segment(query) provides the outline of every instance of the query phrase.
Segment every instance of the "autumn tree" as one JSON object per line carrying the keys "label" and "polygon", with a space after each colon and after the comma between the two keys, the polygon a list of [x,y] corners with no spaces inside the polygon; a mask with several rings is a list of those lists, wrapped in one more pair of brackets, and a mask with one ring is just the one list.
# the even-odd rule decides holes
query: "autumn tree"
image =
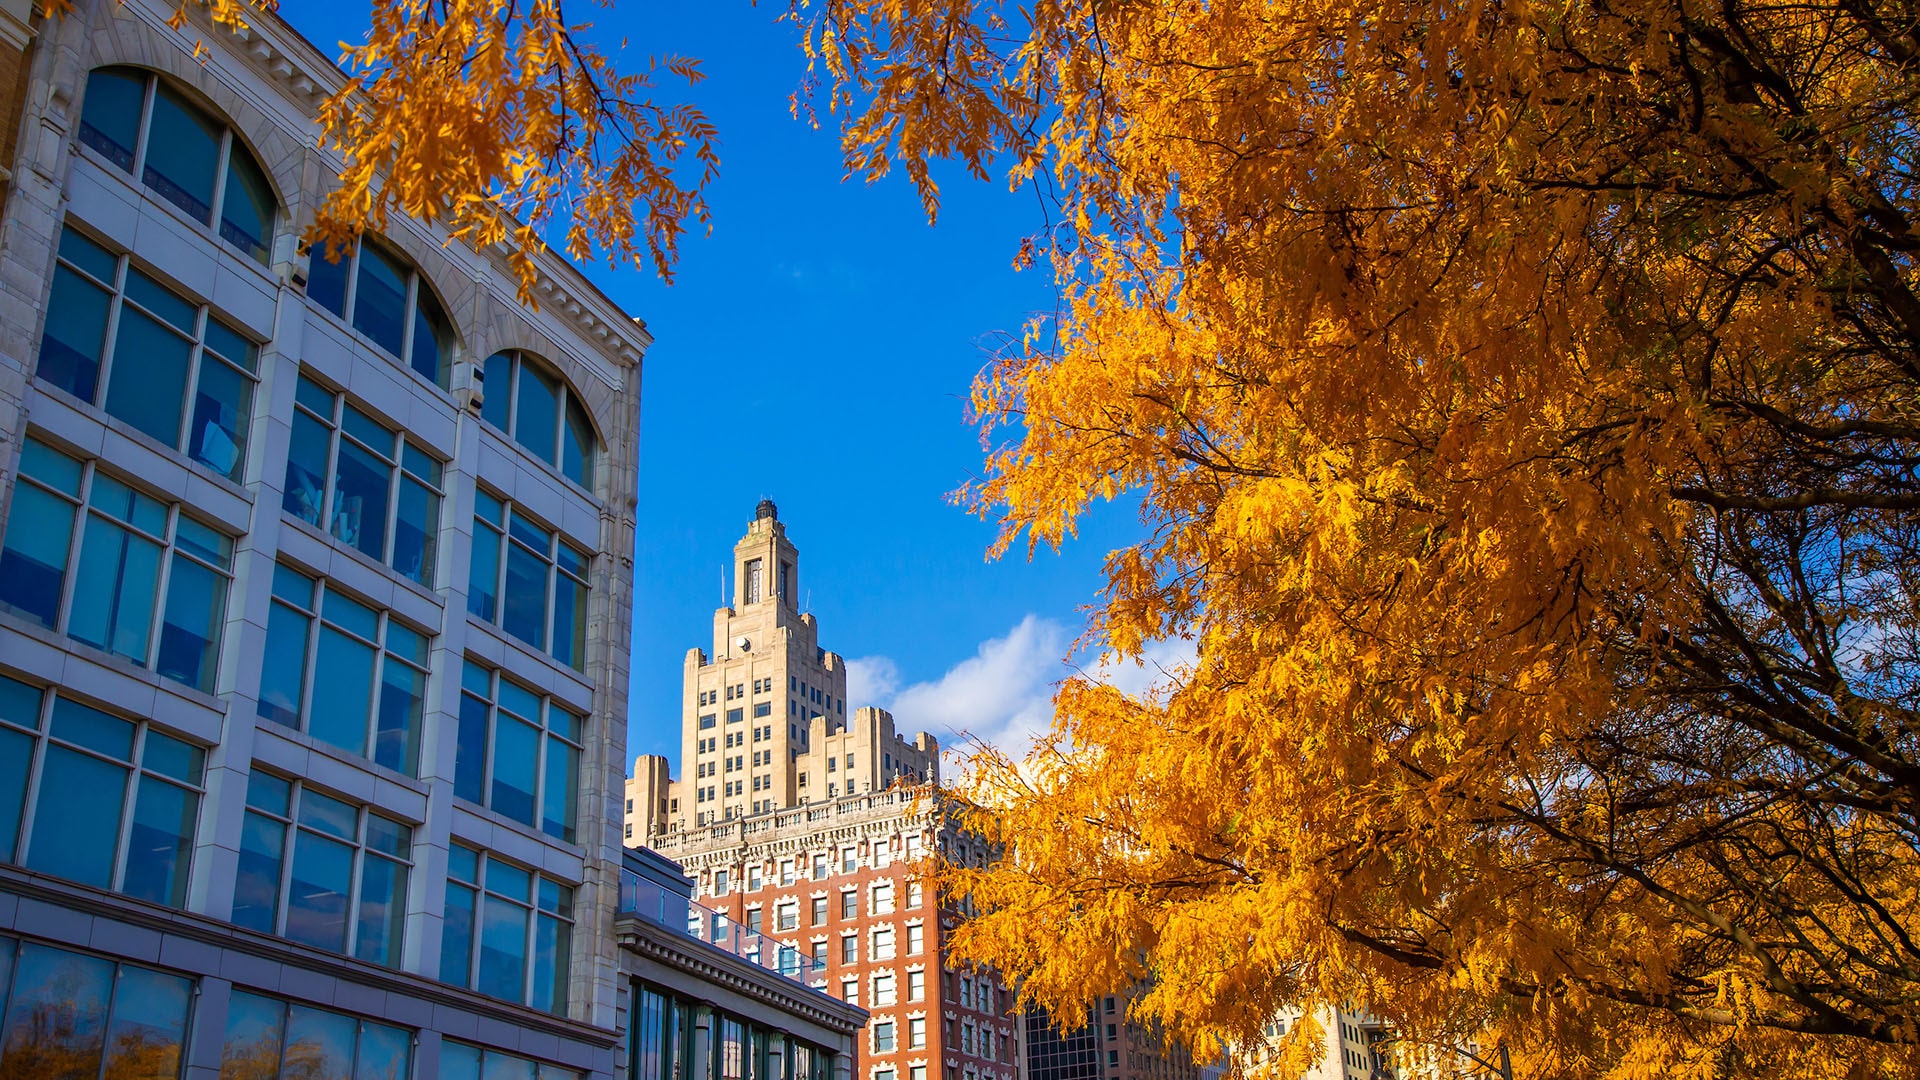
{"label": "autumn tree", "polygon": [[1411,4],[1333,0],[990,3],[830,0],[813,11],[809,41],[857,167],[903,162],[923,187],[942,155],[1057,197],[1061,222],[1046,248],[1063,289],[1063,315],[982,376],[973,400],[991,440],[987,475],[964,498],[1003,524],[999,548],[1065,543],[1095,500],[1138,497],[1145,539],[1110,555],[1087,643],[1129,657],[1166,636],[1191,636],[1198,658],[1172,691],[1140,701],[1084,678],[1061,686],[1053,735],[1027,755],[984,749],[972,761],[977,826],[1007,847],[1002,866],[944,874],[979,914],[954,937],[959,956],[998,967],[1055,1015],[1079,1015],[1099,996],[1139,987],[1134,1014],[1203,1049],[1247,1044],[1281,1004],[1361,1003],[1392,1022],[1411,1048],[1506,1044],[1517,1076],[1910,1076],[1920,1064],[1920,731],[1914,671],[1920,652],[1920,299],[1914,294],[1914,99],[1920,84],[1920,8],[1865,0],[1816,7],[1765,0]]}
{"label": "autumn tree", "polygon": [[[1015,978],[1025,1001],[1069,1017],[1102,995],[1139,987],[1134,1016],[1206,1051],[1248,1042],[1283,1003],[1359,1002],[1394,1023],[1408,1048],[1503,1044],[1520,1076],[1908,1076],[1920,1067],[1920,750],[1914,673],[1920,661],[1920,297],[1914,293],[1914,116],[1920,8],[1882,0],[1814,6],[1762,1],[1329,0],[793,0],[821,111],[838,119],[852,173],[906,172],[934,211],[940,163],[1030,186],[1056,215],[1029,249],[1060,281],[1062,311],[984,373],[974,403],[990,440],[987,474],[964,498],[1003,525],[999,549],[1066,542],[1096,500],[1138,500],[1144,539],[1112,554],[1085,647],[1130,656],[1170,636],[1191,638],[1198,656],[1171,691],[1138,700],[1086,679],[1061,686],[1053,735],[1029,754],[982,749],[971,764],[977,824],[1009,852],[997,868],[947,870],[945,884],[979,913],[953,939],[961,955]],[[669,256],[714,158],[705,121],[616,76],[552,0],[384,0],[326,124],[350,165],[316,233],[335,237],[392,209],[440,218],[468,239],[530,252],[556,223],[584,223],[573,246]]]}

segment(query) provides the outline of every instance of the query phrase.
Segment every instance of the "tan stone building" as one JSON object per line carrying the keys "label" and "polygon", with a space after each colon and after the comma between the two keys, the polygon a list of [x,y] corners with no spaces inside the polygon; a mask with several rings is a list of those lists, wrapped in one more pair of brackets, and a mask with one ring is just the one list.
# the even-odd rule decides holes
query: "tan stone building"
{"label": "tan stone building", "polygon": [[800,559],[771,501],[761,501],[745,536],[733,548],[734,604],[715,611],[712,654],[694,647],[686,655],[682,710],[683,741],[681,759],[689,774],[669,780],[664,757],[640,756],[627,786],[627,840],[647,844],[651,836],[766,813],[806,803],[938,780],[939,742],[922,731],[909,740],[896,733],[893,718],[882,709],[847,707],[845,659],[819,646],[817,620],[799,608]]}

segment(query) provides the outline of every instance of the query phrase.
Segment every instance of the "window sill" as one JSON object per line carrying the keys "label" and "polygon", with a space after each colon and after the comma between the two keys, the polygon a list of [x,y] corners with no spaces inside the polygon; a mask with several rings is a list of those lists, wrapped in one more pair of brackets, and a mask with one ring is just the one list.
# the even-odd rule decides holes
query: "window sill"
{"label": "window sill", "polygon": [[[278,290],[280,283],[268,267],[240,251],[220,236],[214,227],[193,218],[169,201],[158,196],[130,173],[76,138],[72,144],[76,155],[105,175],[111,177],[143,201],[146,207],[164,212],[180,225],[193,231],[215,251],[226,257],[225,264],[244,268],[258,277],[269,290]],[[267,238],[266,248],[271,253],[284,207],[276,207],[275,235]],[[124,247],[131,247],[123,237],[118,242]],[[211,301],[212,297],[202,297],[206,301]]]}
{"label": "window sill", "polygon": [[[101,408],[74,396],[67,391],[40,378],[37,373],[38,361],[36,356],[34,386],[42,395],[63,405],[108,431],[166,459],[170,463],[195,477],[208,481],[249,506],[256,500],[253,492],[241,483],[232,480],[175,448],[158,442],[155,438],[108,414]],[[180,502],[183,493],[169,486],[155,483],[154,478],[130,474],[114,460],[102,454],[83,451],[85,455],[104,462],[108,471],[160,495],[167,502]],[[239,527],[243,535],[247,528],[242,523]]]}
{"label": "window sill", "polygon": [[[444,609],[447,603],[441,595],[403,575],[386,564],[376,560],[302,518],[287,512],[282,506],[281,519],[283,526],[291,525],[315,540],[324,544],[334,553],[347,556],[363,566],[380,574],[395,586],[409,590],[422,600],[440,609]],[[430,627],[430,637],[439,637],[440,627]],[[321,572],[317,567],[308,569],[332,580],[332,575]],[[384,602],[380,606],[392,607]]]}
{"label": "window sill", "polygon": [[[308,297],[303,287],[300,294],[305,310],[324,319],[329,326],[345,335],[347,342],[357,351],[382,360],[411,380],[420,388],[431,391],[451,414],[457,414],[459,410],[450,390],[440,387],[438,383],[425,377],[397,356],[351,325],[342,317]],[[455,325],[456,344],[459,330]]]}
{"label": "window sill", "polygon": [[[266,718],[256,716],[256,730],[270,732],[302,750],[329,758],[339,763],[364,771],[378,779],[395,783],[413,792],[424,800],[428,795],[428,781],[411,777],[367,758],[316,739],[307,733]],[[379,809],[391,813],[399,813],[399,808],[381,805]],[[416,827],[424,827],[423,820],[409,823]]]}
{"label": "window sill", "polygon": [[[208,693],[169,678],[119,655],[108,652],[9,612],[0,611],[0,629],[17,633],[147,685],[157,692],[163,692],[208,711],[210,718],[216,720],[225,714],[226,706],[222,696]],[[85,682],[66,677],[57,688],[62,694],[88,696]],[[118,711],[125,711],[126,707],[93,695],[91,700],[105,704]],[[163,719],[162,726],[177,729],[178,724],[169,724]],[[143,715],[140,719],[151,720],[151,715]]]}
{"label": "window sill", "polygon": [[[577,842],[569,842],[500,813],[484,805],[456,796],[455,802],[463,811],[491,825],[518,833],[523,837],[580,858],[584,864],[587,858],[586,848]],[[469,837],[463,837],[456,834],[454,838],[463,840],[470,844],[486,847],[484,841]],[[568,883],[577,888],[581,882]]]}
{"label": "window sill", "polygon": [[[554,466],[536,457],[508,434],[480,417],[480,429],[503,449],[517,456],[518,460],[528,467],[560,482],[568,493],[584,500],[598,512],[605,508],[602,500],[590,490],[585,488]],[[591,546],[597,551],[599,545],[597,537]],[[604,454],[604,446],[599,451]]]}
{"label": "window sill", "polygon": [[[502,644],[505,649],[510,650],[542,666],[554,675],[570,681],[589,699],[595,690],[594,684],[587,674],[577,670],[530,646],[498,626],[468,611],[466,615],[469,630],[478,629]],[[562,698],[562,704],[572,704],[568,699]]]}

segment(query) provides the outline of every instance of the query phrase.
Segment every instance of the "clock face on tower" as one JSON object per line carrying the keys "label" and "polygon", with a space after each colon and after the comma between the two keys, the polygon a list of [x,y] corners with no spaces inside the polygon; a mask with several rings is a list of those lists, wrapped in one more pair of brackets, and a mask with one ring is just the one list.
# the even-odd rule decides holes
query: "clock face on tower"
{"label": "clock face on tower", "polygon": [[736,638],[736,647],[743,652],[750,651],[751,647],[751,638],[744,636]]}

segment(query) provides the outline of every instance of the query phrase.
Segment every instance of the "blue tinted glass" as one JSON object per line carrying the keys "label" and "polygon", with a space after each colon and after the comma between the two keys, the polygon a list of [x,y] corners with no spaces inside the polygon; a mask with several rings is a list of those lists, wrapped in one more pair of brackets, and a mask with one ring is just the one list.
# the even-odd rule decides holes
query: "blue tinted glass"
{"label": "blue tinted glass", "polygon": [[299,1062],[299,1080],[353,1080],[351,1073],[357,1024],[353,1017],[295,1004],[289,1006],[286,1033],[288,1062]]}
{"label": "blue tinted glass", "polygon": [[285,1003],[236,989],[230,994],[223,1045],[220,1076],[225,1080],[253,1080],[257,1077],[271,1077],[277,1073],[281,1057],[286,1008]]}
{"label": "blue tinted glass", "polygon": [[235,368],[210,353],[204,353],[198,377],[189,432],[188,452],[193,459],[207,465],[219,474],[233,480],[240,480],[250,420],[253,384]]}
{"label": "blue tinted glass", "polygon": [[83,143],[106,157],[127,172],[132,172],[147,79],[144,73],[124,68],[101,68],[90,73],[85,87],[80,138]]}
{"label": "blue tinted glass", "polygon": [[131,761],[135,724],[64,697],[56,698],[51,718],[50,730],[53,737],[123,761]]}
{"label": "blue tinted glass", "polygon": [[228,326],[217,317],[210,316],[207,321],[204,340],[207,347],[250,373],[257,370],[258,346],[239,332]]}
{"label": "blue tinted glass", "polygon": [[270,608],[260,693],[257,704],[258,715],[289,727],[299,728],[299,705],[303,691],[310,618],[276,602]]}
{"label": "blue tinted glass", "polygon": [[0,1075],[26,1078],[91,1078],[99,1072],[104,1049],[105,1030],[114,969],[111,961],[32,943],[22,943],[15,966],[13,988],[6,1013],[4,1035],[0,1037]]}
{"label": "blue tinted glass", "polygon": [[265,933],[274,933],[286,829],[283,823],[253,812],[245,814],[234,889],[234,904],[231,918],[235,924]]}
{"label": "blue tinted glass", "polygon": [[374,963],[392,966],[399,962],[405,912],[406,868],[397,863],[376,857],[365,857],[362,866],[355,950],[357,958]]}
{"label": "blue tinted glass", "polygon": [[579,777],[579,750],[556,739],[548,739],[546,749],[545,775],[543,785],[541,830],[568,843],[575,841],[576,825],[576,799]]}
{"label": "blue tinted glass", "polygon": [[199,564],[176,555],[173,559],[155,669],[162,675],[210,694],[215,688],[218,655],[225,614],[227,578]]}
{"label": "blue tinted glass", "polygon": [[560,464],[563,474],[585,489],[592,490],[595,440],[590,419],[570,393],[567,400],[565,433],[562,442],[562,460]]}
{"label": "blue tinted glass", "polygon": [[375,610],[349,598],[343,593],[331,590],[325,595],[322,612],[327,621],[365,638],[375,639],[378,632],[378,614]]}
{"label": "blue tinted glass", "polygon": [[342,441],[339,446],[335,477],[335,513],[330,529],[334,536],[376,560],[385,561],[388,500],[393,467],[354,443]]}
{"label": "blue tinted glass", "polygon": [[360,257],[352,320],[353,326],[375,343],[396,357],[402,355],[405,341],[407,271],[394,260],[372,244],[363,244]]}
{"label": "blue tinted glass", "polygon": [[569,923],[543,916],[537,919],[534,964],[533,995],[528,1004],[546,1011],[564,1013],[567,1007],[567,985],[569,976],[572,927]]}
{"label": "blue tinted glass", "polygon": [[275,597],[287,601],[307,610],[312,610],[313,579],[285,564],[276,564],[273,579],[272,592]]}
{"label": "blue tinted glass", "polygon": [[324,625],[320,631],[316,671],[325,672],[325,678],[316,678],[312,687],[309,731],[314,737],[353,754],[364,756],[367,752],[367,723],[372,697],[374,651],[372,647],[350,638]]}
{"label": "blue tinted glass", "polygon": [[129,268],[125,283],[125,295],[160,320],[185,334],[192,334],[195,329],[197,305],[179,296],[166,286],[137,269]]}
{"label": "blue tinted glass", "polygon": [[[402,1080],[409,1075],[410,1053],[413,1035],[407,1030],[365,1021],[362,1026],[354,1080]],[[444,1058],[441,1073],[442,1080],[455,1080],[445,1071]]]}
{"label": "blue tinted glass", "polygon": [[306,788],[302,790],[298,820],[302,826],[322,831],[341,839],[352,840],[357,837],[358,811],[352,804],[322,794],[310,788]]}
{"label": "blue tinted glass", "polygon": [[128,895],[177,908],[185,904],[190,856],[199,803],[196,793],[150,776],[143,776],[138,783],[133,820],[129,835],[123,889]]}
{"label": "blue tinted glass", "polygon": [[352,868],[352,847],[309,832],[299,832],[294,847],[292,872],[287,899],[285,936],[298,942],[335,952],[344,952],[347,942],[347,910]]}
{"label": "blue tinted glass", "polygon": [[550,531],[535,524],[517,512],[509,523],[509,532],[513,539],[527,545],[544,557],[550,553],[552,535]]}
{"label": "blue tinted glass", "polygon": [[126,768],[55,745],[48,745],[25,865],[32,869],[103,889],[110,888],[125,794]]}
{"label": "blue tinted glass", "polygon": [[249,776],[245,803],[249,807],[264,810],[284,818],[290,816],[292,788],[291,782],[271,773],[256,769]]}
{"label": "blue tinted glass", "polygon": [[[468,984],[476,917],[476,893],[470,888],[449,882],[446,890],[440,975],[442,981],[464,986]],[[446,1075],[445,1059],[443,1055],[442,1076]]]}
{"label": "blue tinted glass", "polygon": [[490,859],[488,863],[486,887],[490,891],[512,897],[516,900],[530,903],[532,898],[532,877],[531,872],[501,861]]}
{"label": "blue tinted glass", "polygon": [[457,736],[455,786],[456,797],[475,803],[482,802],[484,795],[484,777],[487,743],[487,722],[488,708],[486,702],[464,693],[461,697]]}
{"label": "blue tinted glass", "polygon": [[524,999],[527,956],[528,910],[494,897],[485,897],[477,990],[488,995],[518,1001]]}
{"label": "blue tinted glass", "polygon": [[330,438],[329,429],[305,413],[296,412],[293,419],[283,495],[283,508],[285,512],[317,526],[322,523],[325,498],[324,489]]}
{"label": "blue tinted glass", "polygon": [[90,404],[94,402],[111,296],[104,288],[87,281],[66,266],[56,266],[36,371],[38,378]]}
{"label": "blue tinted glass", "polygon": [[204,751],[200,748],[177,738],[149,729],[143,742],[141,754],[143,768],[192,785],[201,783]]}
{"label": "blue tinted glass", "polygon": [[114,345],[114,355],[126,361],[116,363],[109,381],[104,408],[111,415],[170,447],[179,445],[182,411],[191,359],[191,342],[142,312],[123,306]]}
{"label": "blue tinted glass", "polygon": [[517,545],[508,545],[502,625],[507,632],[537,648],[545,650],[547,642],[547,582],[548,564],[532,555]]}
{"label": "blue tinted glass", "polygon": [[113,995],[112,1018],[108,1036],[104,1076],[116,1080],[139,1078],[171,1078],[179,1073],[193,982],[188,979],[132,965],[122,965]]}
{"label": "blue tinted glass", "polygon": [[557,381],[530,364],[522,364],[518,381],[513,433],[515,440],[541,461],[554,465],[558,425],[559,389]]}
{"label": "blue tinted glass", "polygon": [[344,317],[349,276],[353,252],[352,245],[347,245],[332,253],[330,258],[325,242],[317,242],[309,249],[309,267],[307,294],[310,300],[337,316]]}
{"label": "blue tinted glass", "polygon": [[30,619],[48,628],[55,626],[68,563],[75,506],[30,484],[22,483],[15,486],[4,543],[0,550],[0,608]]}
{"label": "blue tinted glass", "polygon": [[555,581],[552,656],[579,671],[584,671],[587,616],[587,590],[585,585],[561,575]]}
{"label": "blue tinted glass", "polygon": [[[497,620],[498,602],[501,536],[486,525],[476,525],[471,549],[468,608],[471,613],[489,622]],[[5,585],[0,583],[0,597],[4,596]]]}
{"label": "blue tinted glass", "polygon": [[200,222],[210,223],[215,176],[218,165],[221,128],[165,85],[156,87],[142,182]]}
{"label": "blue tinted glass", "polygon": [[508,430],[511,406],[513,360],[511,354],[503,352],[494,354],[487,359],[484,365],[482,418],[502,431]]}
{"label": "blue tinted glass", "polygon": [[424,672],[390,660],[383,667],[382,684],[378,711],[374,761],[411,777],[417,770],[426,678]]}
{"label": "blue tinted glass", "polygon": [[30,436],[23,445],[20,470],[23,474],[70,496],[78,497],[82,472],[81,462]]}
{"label": "blue tinted glass", "polygon": [[458,880],[471,883],[478,881],[479,852],[455,841],[449,846],[448,865],[448,874]]}
{"label": "blue tinted glass", "polygon": [[263,172],[247,150],[236,139],[231,148],[221,216],[220,231],[221,237],[264,265],[267,261],[275,216],[276,200]]}
{"label": "blue tinted glass", "polygon": [[540,733],[536,727],[514,720],[504,713],[496,717],[493,756],[493,776],[489,805],[497,812],[528,825],[535,825],[535,801]]}
{"label": "blue tinted glass", "polygon": [[510,680],[504,678],[500,681],[498,702],[503,709],[537,725],[540,720],[540,696]]}
{"label": "blue tinted glass", "polygon": [[[480,1080],[480,1050],[472,1046],[447,1040],[442,1043],[439,1073],[441,1080]],[[465,984],[465,978],[449,979],[443,974],[445,981]]]}
{"label": "blue tinted glass", "polygon": [[440,505],[440,496],[408,475],[401,481],[395,530],[393,567],[406,577],[428,587],[434,584],[434,564],[437,551],[437,530]]}
{"label": "blue tinted glass", "polygon": [[0,862],[14,862],[27,785],[27,772],[32,760],[33,740],[27,734],[5,727],[0,727]]}
{"label": "blue tinted glass", "polygon": [[447,353],[451,337],[443,310],[422,279],[417,287],[417,301],[413,314],[409,364],[416,372],[444,388],[448,377]]}
{"label": "blue tinted glass", "polygon": [[142,664],[146,663],[160,562],[160,547],[96,515],[89,515],[79,563],[67,633],[78,640],[122,655]]}

